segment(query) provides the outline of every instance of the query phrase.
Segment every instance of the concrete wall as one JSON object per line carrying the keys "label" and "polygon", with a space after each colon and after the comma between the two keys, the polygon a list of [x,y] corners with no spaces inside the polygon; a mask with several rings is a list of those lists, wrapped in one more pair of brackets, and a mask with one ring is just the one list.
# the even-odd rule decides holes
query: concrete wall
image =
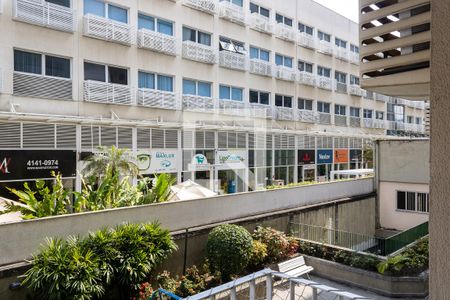
{"label": "concrete wall", "polygon": [[397,192],[398,190],[403,191],[420,192],[429,193],[429,184],[415,184],[396,182],[380,182],[378,196],[380,200],[379,206],[380,214],[380,223],[381,227],[386,228],[400,230],[405,230],[428,221],[428,213],[396,210],[396,202]]}
{"label": "concrete wall", "polygon": [[249,216],[305,206],[342,198],[373,193],[373,178],[349,181],[335,182],[269,191],[245,193],[201,199],[177,202],[172,202],[135,207],[131,207],[63,216],[52,217],[0,225],[0,254],[0,265],[20,261],[30,256],[47,237],[64,237],[70,235],[83,234],[103,227],[114,226],[123,222],[130,222],[137,223],[142,222],[159,221],[163,227],[173,231],[241,218]]}

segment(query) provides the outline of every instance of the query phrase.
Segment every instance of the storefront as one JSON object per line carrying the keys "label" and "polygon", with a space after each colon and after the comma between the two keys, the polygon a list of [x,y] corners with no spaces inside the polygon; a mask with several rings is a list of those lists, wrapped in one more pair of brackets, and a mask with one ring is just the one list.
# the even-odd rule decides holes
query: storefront
{"label": "storefront", "polygon": [[228,194],[247,191],[247,172],[248,164],[247,151],[239,149],[231,149],[227,150],[217,150],[217,163],[215,167],[217,171],[218,185],[218,190],[220,194]]}
{"label": "storefront", "polygon": [[282,181],[286,185],[294,182],[295,155],[295,150],[275,150],[274,161],[275,170],[274,175],[274,179],[277,181]]}
{"label": "storefront", "polygon": [[362,150],[358,149],[352,149],[349,151],[350,161],[350,169],[358,169],[363,168],[362,154]]}
{"label": "storefront", "polygon": [[298,182],[309,181],[314,181],[315,179],[315,150],[298,150]]}
{"label": "storefront", "polygon": [[271,184],[270,182],[272,177],[272,150],[255,149],[255,150],[248,150],[249,156],[248,162],[249,168],[249,182],[248,186],[250,191],[260,190]]}
{"label": "storefront", "polygon": [[215,159],[214,154],[214,150],[183,150],[183,160],[184,170],[187,170],[182,173],[182,182],[190,179],[199,184],[211,190],[216,190],[213,178],[213,167]]}
{"label": "storefront", "polygon": [[318,181],[327,181],[330,177],[330,172],[332,171],[333,157],[333,150],[331,149],[318,149],[317,152],[316,160],[317,168],[317,177]]}
{"label": "storefront", "polygon": [[147,151],[139,151],[137,155],[137,161],[139,170],[141,175],[145,177],[152,177],[156,174],[166,173],[171,175],[176,178],[177,174],[178,166],[178,153],[177,149],[154,149]]}
{"label": "storefront", "polygon": [[333,154],[334,170],[347,170],[349,167],[349,150],[347,149],[334,149]]}

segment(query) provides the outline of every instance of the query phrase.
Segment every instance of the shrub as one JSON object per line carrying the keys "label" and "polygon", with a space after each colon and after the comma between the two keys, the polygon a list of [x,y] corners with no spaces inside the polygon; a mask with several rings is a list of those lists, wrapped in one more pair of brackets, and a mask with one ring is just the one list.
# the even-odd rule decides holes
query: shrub
{"label": "shrub", "polygon": [[235,225],[228,224],[224,225],[221,225],[213,229],[208,236],[207,245],[207,256],[209,260],[211,269],[214,271],[220,271],[224,280],[228,280],[231,275],[238,274],[242,272],[248,264],[251,256],[252,246],[252,238],[249,232],[245,228]]}
{"label": "shrub", "polygon": [[258,226],[255,230],[253,234],[253,239],[254,239],[263,243],[267,246],[267,255],[268,253],[267,259],[271,262],[277,261],[281,259],[286,258],[289,254],[289,248],[290,244],[285,234],[270,227],[266,227]]}
{"label": "shrub", "polygon": [[265,261],[267,257],[267,248],[266,244],[256,240],[253,240],[252,245],[251,257],[249,262],[249,266],[253,268],[256,268],[261,266]]}
{"label": "shrub", "polygon": [[153,293],[153,290],[150,284],[151,283],[146,282],[139,285],[139,289],[138,294],[134,297],[130,298],[133,300],[149,300],[151,297]]}

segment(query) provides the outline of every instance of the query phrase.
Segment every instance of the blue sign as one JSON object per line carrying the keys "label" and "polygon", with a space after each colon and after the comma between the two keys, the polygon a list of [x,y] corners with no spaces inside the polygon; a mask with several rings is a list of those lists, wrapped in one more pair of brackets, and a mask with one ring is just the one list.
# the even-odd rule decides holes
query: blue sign
{"label": "blue sign", "polygon": [[329,164],[333,163],[333,151],[331,150],[317,150],[317,164]]}

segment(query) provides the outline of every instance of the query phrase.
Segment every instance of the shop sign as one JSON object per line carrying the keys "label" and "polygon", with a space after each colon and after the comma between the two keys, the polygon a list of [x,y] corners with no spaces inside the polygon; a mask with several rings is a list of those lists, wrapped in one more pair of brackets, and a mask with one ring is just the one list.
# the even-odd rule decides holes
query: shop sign
{"label": "shop sign", "polygon": [[197,154],[193,156],[193,157],[190,164],[188,164],[188,167],[189,171],[206,171],[210,170],[211,166],[207,160],[206,156],[205,156],[202,154]]}
{"label": "shop sign", "polygon": [[323,150],[317,150],[317,164],[329,164],[333,163],[333,151],[331,150],[325,150],[321,149]]}
{"label": "shop sign", "polygon": [[334,152],[334,163],[348,163],[349,161],[349,153],[348,149],[335,149]]}
{"label": "shop sign", "polygon": [[219,164],[217,165],[217,169],[239,169],[246,168],[247,166],[247,151],[231,150],[220,150],[218,151],[217,152],[217,156]]}
{"label": "shop sign", "polygon": [[76,151],[66,150],[0,150],[0,181],[19,180],[42,179],[52,178],[51,174],[53,170],[56,174],[60,173],[64,177],[76,177],[76,164],[77,158]]}
{"label": "shop sign", "polygon": [[169,173],[173,173],[177,172],[178,162],[178,157],[177,150],[158,149],[154,149],[148,152],[139,152],[137,155],[137,160],[139,169],[141,174],[146,174]]}
{"label": "shop sign", "polygon": [[350,151],[350,161],[353,162],[361,162],[362,160],[362,150],[353,149],[351,150]]}
{"label": "shop sign", "polygon": [[300,165],[315,164],[315,151],[313,150],[298,150],[298,164]]}

